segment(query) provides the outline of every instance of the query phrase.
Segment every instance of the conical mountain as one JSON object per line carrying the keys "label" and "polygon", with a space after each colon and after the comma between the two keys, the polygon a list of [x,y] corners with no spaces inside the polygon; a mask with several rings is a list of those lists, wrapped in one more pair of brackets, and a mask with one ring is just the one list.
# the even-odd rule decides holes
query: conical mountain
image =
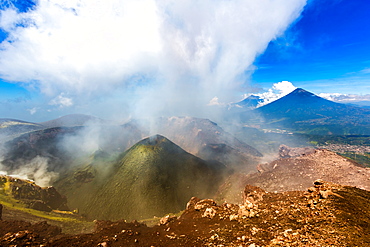
{"label": "conical mountain", "polygon": [[296,90],[285,96],[273,102],[256,109],[255,111],[262,115],[265,121],[265,126],[285,128],[292,128],[297,130],[310,131],[315,129],[321,133],[319,134],[370,134],[370,110],[333,102],[322,98],[312,93],[298,87]]}
{"label": "conical mountain", "polygon": [[338,110],[340,112],[346,113],[353,107],[338,103],[333,102],[320,97],[299,87],[289,94],[271,103],[261,107],[257,110],[263,113],[265,117],[271,117],[280,116],[289,117],[295,120],[304,120],[312,118],[319,118],[333,116],[338,114]]}
{"label": "conical mountain", "polygon": [[78,208],[81,213],[86,215],[90,218],[115,220],[120,219],[140,219],[163,215],[167,213],[176,212],[184,209],[187,202],[192,196],[202,197],[209,197],[217,190],[220,180],[217,176],[223,168],[219,165],[209,163],[188,153],[163,136],[156,135],[139,142],[125,152],[114,162],[108,163],[101,160],[76,171],[57,182],[55,186],[66,195],[71,208]]}

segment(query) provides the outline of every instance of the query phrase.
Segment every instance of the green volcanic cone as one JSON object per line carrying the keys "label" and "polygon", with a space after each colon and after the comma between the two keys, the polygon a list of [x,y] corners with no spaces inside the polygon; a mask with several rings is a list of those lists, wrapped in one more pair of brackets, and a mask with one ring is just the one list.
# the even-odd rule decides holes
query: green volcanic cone
{"label": "green volcanic cone", "polygon": [[190,154],[163,136],[156,135],[141,141],[122,154],[115,162],[105,162],[101,158],[85,167],[74,172],[74,174],[59,181],[56,186],[67,195],[70,206],[79,208],[80,212],[91,218],[116,220],[117,219],[141,219],[156,216],[161,216],[167,213],[183,210],[187,202],[192,196],[203,197],[211,196],[217,189],[220,181],[217,175],[221,173],[221,166],[217,164],[212,164]]}

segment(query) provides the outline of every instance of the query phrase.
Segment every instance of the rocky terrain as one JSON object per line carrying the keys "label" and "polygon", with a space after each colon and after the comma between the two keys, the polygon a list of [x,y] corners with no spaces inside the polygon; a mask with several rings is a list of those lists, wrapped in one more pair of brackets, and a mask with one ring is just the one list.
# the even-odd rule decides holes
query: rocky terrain
{"label": "rocky terrain", "polygon": [[32,225],[26,222],[19,222],[0,221],[0,246],[141,246],[247,246],[251,247],[264,246],[370,246],[370,192],[353,187],[338,185],[317,180],[307,191],[294,191],[278,193],[267,192],[257,187],[246,185],[243,194],[243,201],[239,204],[224,203],[220,205],[210,199],[200,199],[193,197],[188,203],[185,210],[179,217],[169,216],[162,218],[158,224],[150,227],[136,221],[128,222],[121,220],[115,222],[107,221],[96,221],[94,232],[89,234],[71,235],[61,234],[60,230],[43,223]]}
{"label": "rocky terrain", "polygon": [[332,182],[344,185],[355,186],[363,189],[370,190],[370,169],[363,167],[358,164],[335,153],[324,149],[317,149],[312,153],[290,158],[281,158],[270,163],[259,166],[259,173],[257,173],[246,176],[244,183],[248,183],[262,188],[269,191],[274,191],[303,190],[307,187],[314,181],[320,178]]}
{"label": "rocky terrain", "polygon": [[276,192],[304,190],[308,187],[317,179],[323,179],[323,180],[344,185],[355,186],[362,189],[370,190],[370,168],[364,167],[353,161],[328,150],[323,149],[301,148],[291,148],[281,145],[279,154],[280,158],[268,163],[259,164],[257,167],[258,172],[247,174],[236,173],[230,176],[220,188],[216,198],[221,201],[235,202],[239,202],[240,192],[245,184],[249,184],[260,187],[265,190],[271,192]]}

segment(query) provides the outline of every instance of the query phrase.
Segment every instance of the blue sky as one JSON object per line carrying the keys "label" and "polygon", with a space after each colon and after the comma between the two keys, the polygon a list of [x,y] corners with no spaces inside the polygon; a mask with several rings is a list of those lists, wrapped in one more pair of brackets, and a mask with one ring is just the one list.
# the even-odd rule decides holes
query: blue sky
{"label": "blue sky", "polygon": [[370,88],[370,5],[369,1],[355,0],[344,0],[340,1],[315,1],[308,4],[298,20],[287,30],[283,36],[270,43],[266,51],[256,61],[257,70],[253,75],[253,82],[269,87],[273,82],[285,80],[291,81],[294,85],[318,93],[339,93],[370,94]]}
{"label": "blue sky", "polygon": [[312,0],[307,2],[303,0],[220,1],[159,1],[153,0],[127,1],[109,0],[105,2],[89,0],[77,1],[53,1],[8,0],[1,2],[0,33],[0,116],[33,121],[43,121],[71,113],[93,114],[100,117],[124,119],[146,115],[191,115],[200,116],[209,110],[205,107],[211,99],[224,103],[238,100],[244,94],[267,90],[280,81],[289,81],[295,85],[316,93],[370,94],[370,3],[362,0]]}

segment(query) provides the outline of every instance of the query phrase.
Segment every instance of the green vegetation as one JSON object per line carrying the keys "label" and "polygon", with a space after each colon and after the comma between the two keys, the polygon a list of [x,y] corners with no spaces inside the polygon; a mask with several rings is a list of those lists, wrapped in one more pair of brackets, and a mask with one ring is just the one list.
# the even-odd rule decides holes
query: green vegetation
{"label": "green vegetation", "polygon": [[360,154],[353,152],[346,152],[342,153],[337,153],[356,162],[366,167],[370,167],[370,153]]}
{"label": "green vegetation", "polygon": [[312,135],[304,134],[298,135],[294,135],[298,137],[304,138],[309,142],[315,142],[317,146],[318,145],[333,144],[342,144],[366,146],[370,146],[370,136],[368,135]]}
{"label": "green vegetation", "polygon": [[26,205],[18,200],[16,200],[10,196],[4,194],[0,194],[0,203],[5,207],[4,214],[11,215],[12,219],[17,220],[24,220],[32,222],[45,221],[52,225],[55,225],[61,227],[63,232],[67,234],[71,234],[87,232],[91,232],[93,228],[94,223],[86,220],[76,215],[65,213],[64,214],[53,211],[49,212],[40,211],[28,208]]}

